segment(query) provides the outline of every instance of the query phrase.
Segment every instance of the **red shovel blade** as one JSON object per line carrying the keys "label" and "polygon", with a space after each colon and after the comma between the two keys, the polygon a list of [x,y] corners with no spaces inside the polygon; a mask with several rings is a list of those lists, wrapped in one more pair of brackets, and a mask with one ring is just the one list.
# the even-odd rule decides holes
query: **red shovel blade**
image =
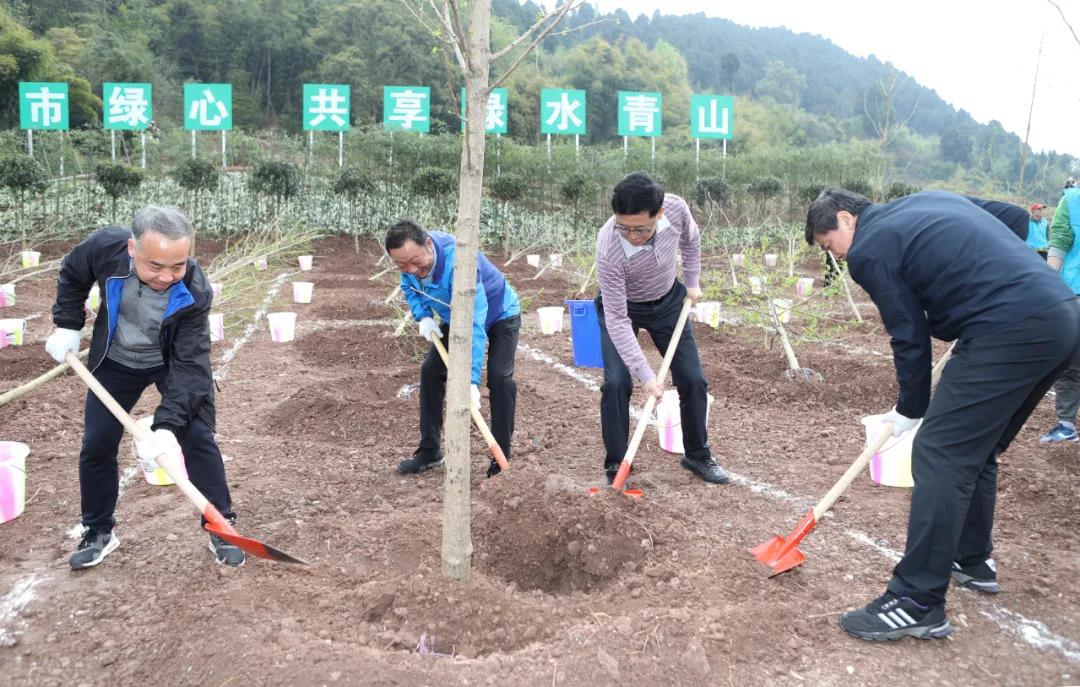
{"label": "red shovel blade", "polygon": [[805,563],[805,555],[798,549],[798,545],[805,536],[813,529],[817,522],[812,509],[800,522],[787,538],[777,535],[773,539],[763,543],[749,550],[751,554],[759,561],[773,568],[772,577]]}
{"label": "red shovel blade", "polygon": [[238,534],[230,527],[229,532],[208,522],[204,528],[209,532],[255,556],[280,562],[308,565],[307,561],[293,556],[272,546]]}
{"label": "red shovel blade", "polygon": [[[625,489],[623,490],[619,490],[622,494],[636,500],[640,499],[643,495],[643,491],[639,489]],[[593,486],[589,488],[589,495],[594,496],[604,491],[604,487]]]}

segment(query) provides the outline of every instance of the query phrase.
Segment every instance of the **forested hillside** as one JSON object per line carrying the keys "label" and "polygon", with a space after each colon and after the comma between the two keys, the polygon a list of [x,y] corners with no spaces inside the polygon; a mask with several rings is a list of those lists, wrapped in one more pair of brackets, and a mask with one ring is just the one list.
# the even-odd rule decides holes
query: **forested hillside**
{"label": "forested hillside", "polygon": [[[580,88],[588,92],[588,145],[617,145],[616,92],[624,90],[663,92],[664,134],[658,146],[687,149],[689,96],[697,91],[736,95],[734,155],[845,146],[854,150],[874,149],[882,158],[871,181],[879,189],[894,181],[987,193],[1017,193],[1021,140],[998,123],[980,124],[887,63],[851,56],[824,38],[777,29],[754,29],[704,15],[632,17],[621,11],[602,16],[587,4],[509,79],[509,136],[522,145],[539,143],[537,110],[540,88]],[[234,122],[239,129],[299,131],[300,91],[304,82],[347,83],[352,86],[352,124],[361,129],[381,126],[383,85],[407,84],[431,86],[434,133],[458,131],[458,117],[446,69],[432,37],[400,1],[385,0],[7,0],[0,11],[0,126],[17,127],[17,83],[26,80],[62,80],[71,84],[71,127],[99,127],[103,81],[153,82],[155,119],[160,127],[179,125],[182,83],[192,81],[233,83]],[[1024,194],[1050,194],[1072,170],[1075,159],[1049,151],[1028,154]],[[494,44],[506,45],[536,18],[541,9],[529,1],[495,0]]]}

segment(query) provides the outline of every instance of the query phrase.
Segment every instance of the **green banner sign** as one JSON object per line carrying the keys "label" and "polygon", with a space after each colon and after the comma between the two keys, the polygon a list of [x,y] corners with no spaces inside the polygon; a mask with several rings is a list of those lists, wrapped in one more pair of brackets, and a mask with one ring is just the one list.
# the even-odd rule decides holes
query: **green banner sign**
{"label": "green banner sign", "polygon": [[[485,134],[506,134],[508,130],[508,92],[506,88],[495,88],[489,95],[487,103],[485,122]],[[462,120],[461,127],[463,132],[465,128],[466,104],[466,89],[462,86],[460,99],[461,103],[461,116]]]}
{"label": "green banner sign", "polygon": [[733,135],[733,97],[701,94],[694,94],[691,98],[690,119],[691,137],[705,139],[731,139]]}
{"label": "green banner sign", "polygon": [[232,129],[231,84],[190,84],[184,84],[184,101],[185,129],[191,131],[227,131]]}
{"label": "green banner sign", "polygon": [[20,128],[25,129],[48,130],[67,130],[69,126],[69,107],[68,84],[63,82],[19,82]]}
{"label": "green banner sign", "polygon": [[578,134],[582,135],[586,134],[587,121],[586,116],[586,92],[582,90],[554,89],[542,89],[541,93],[540,116],[540,133],[545,134],[564,134],[571,135]]}
{"label": "green banner sign", "polygon": [[141,131],[147,129],[152,119],[152,85],[148,83],[117,83],[105,82],[103,86],[102,94],[103,102],[103,127],[108,130],[122,130]]}
{"label": "green banner sign", "polygon": [[662,94],[655,92],[634,92],[618,91],[618,135],[623,136],[638,136],[653,137],[662,135]]}
{"label": "green banner sign", "polygon": [[430,88],[413,86],[384,86],[383,119],[384,129],[392,131],[407,131],[425,133],[430,130]]}
{"label": "green banner sign", "polygon": [[345,131],[349,130],[350,85],[303,84],[303,130],[308,131]]}

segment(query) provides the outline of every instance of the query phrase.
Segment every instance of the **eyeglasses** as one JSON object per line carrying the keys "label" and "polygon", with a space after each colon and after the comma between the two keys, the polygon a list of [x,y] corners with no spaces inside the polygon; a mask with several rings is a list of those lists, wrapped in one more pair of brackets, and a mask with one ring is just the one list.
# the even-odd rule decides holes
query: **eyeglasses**
{"label": "eyeglasses", "polygon": [[641,227],[627,227],[615,221],[614,226],[616,230],[624,234],[634,234],[632,235],[644,236],[656,230],[656,221],[651,226]]}

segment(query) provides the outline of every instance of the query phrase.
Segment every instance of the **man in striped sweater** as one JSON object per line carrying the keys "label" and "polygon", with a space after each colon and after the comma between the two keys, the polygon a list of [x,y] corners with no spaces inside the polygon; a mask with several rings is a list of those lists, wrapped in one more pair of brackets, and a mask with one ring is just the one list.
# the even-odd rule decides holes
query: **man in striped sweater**
{"label": "man in striped sweater", "polygon": [[[630,422],[629,405],[634,379],[640,381],[646,394],[662,397],[664,380],[656,378],[637,340],[637,331],[645,328],[660,352],[665,354],[685,298],[695,303],[700,299],[700,237],[698,227],[684,199],[667,193],[644,172],[633,172],[620,181],[611,193],[613,214],[598,234],[596,261],[601,293],[595,300],[600,322],[604,378],[601,403],[602,433],[606,451],[604,466],[609,484],[613,481],[627,448]],[[706,437],[707,385],[691,326],[688,321],[671,363],[671,373],[680,398],[681,422],[685,452],[681,464],[707,482],[725,485],[731,478],[712,458]],[[681,253],[685,286],[676,279],[676,252]]]}

